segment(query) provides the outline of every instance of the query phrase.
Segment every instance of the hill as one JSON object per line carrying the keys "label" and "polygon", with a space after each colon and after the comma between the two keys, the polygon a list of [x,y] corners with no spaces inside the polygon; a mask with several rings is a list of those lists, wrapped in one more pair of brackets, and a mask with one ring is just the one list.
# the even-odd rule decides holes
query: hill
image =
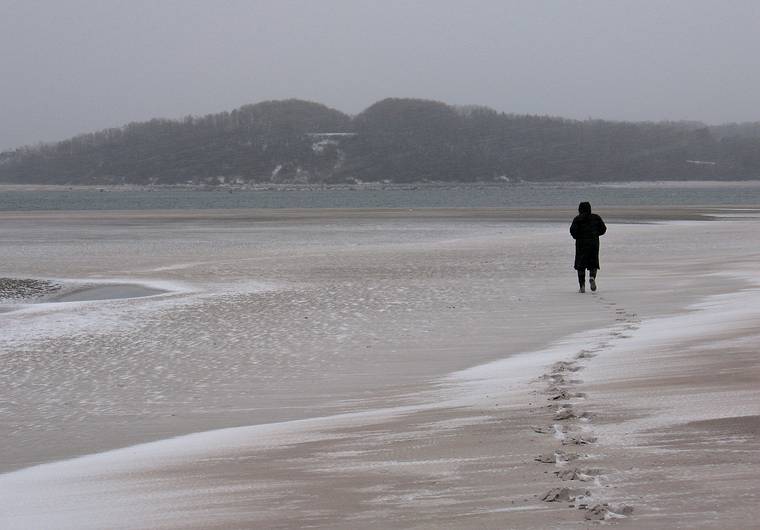
{"label": "hill", "polygon": [[504,114],[485,107],[455,107],[436,101],[391,98],[380,101],[353,117],[317,103],[298,100],[268,101],[217,114],[175,120],[157,119],[79,136],[56,143],[30,146],[0,153],[0,182],[63,184],[205,184],[263,182],[326,182],[387,181],[394,182],[437,181],[547,180],[616,181],[664,179],[743,179],[760,177],[760,123],[732,124],[710,127],[695,122],[616,122],[597,120],[578,121],[553,117]]}

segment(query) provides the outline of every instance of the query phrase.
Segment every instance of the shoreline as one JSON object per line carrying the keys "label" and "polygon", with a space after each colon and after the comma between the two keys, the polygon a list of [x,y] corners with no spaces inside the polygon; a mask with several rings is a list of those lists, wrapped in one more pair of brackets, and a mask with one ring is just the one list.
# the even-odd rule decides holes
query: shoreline
{"label": "shoreline", "polygon": [[84,191],[109,192],[136,191],[188,191],[211,192],[268,191],[322,191],[345,190],[401,190],[467,188],[507,188],[521,186],[544,187],[567,187],[662,188],[680,187],[684,186],[705,188],[720,187],[760,187],[760,179],[749,177],[744,179],[711,180],[707,179],[677,180],[593,181],[482,181],[472,182],[442,181],[401,183],[381,182],[347,183],[342,184],[253,182],[246,184],[131,184],[38,184],[0,183],[0,191],[49,191],[72,192]]}
{"label": "shoreline", "polygon": [[[609,423],[610,411],[594,389],[607,377],[615,358],[657,348],[657,344],[683,344],[718,332],[724,336],[726,322],[742,322],[738,315],[749,313],[752,323],[760,323],[760,282],[755,278],[747,287],[733,293],[713,295],[675,315],[642,320],[623,308],[614,308],[621,320],[611,326],[572,334],[540,350],[520,354],[451,374],[438,382],[438,389],[418,395],[419,404],[197,433],[46,464],[0,474],[0,493],[15,506],[25,506],[25,510],[11,510],[3,527],[22,528],[48,521],[44,506],[65,505],[68,515],[56,520],[56,528],[79,528],[120,527],[113,513],[132,513],[130,526],[202,528],[213,520],[182,517],[170,523],[160,515],[168,510],[177,513],[195,512],[194,494],[166,488],[166,476],[178,486],[197,473],[195,462],[212,462],[211,468],[228,467],[245,455],[245,460],[275,448],[287,454],[300,446],[341,444],[347,431],[355,435],[376,430],[378,426],[416,416],[437,415],[454,416],[454,429],[486,425],[505,411],[498,404],[507,400],[507,418],[520,408],[536,423],[516,435],[535,451],[533,462],[521,462],[536,471],[550,464],[555,478],[547,477],[540,486],[547,490],[532,490],[522,505],[470,514],[474,517],[502,513],[531,514],[524,528],[540,527],[548,521],[633,519],[640,528],[667,528],[673,515],[625,494],[608,492],[610,483],[620,490],[621,468],[631,446],[623,443],[623,454],[609,455],[620,444],[617,423]],[[625,421],[625,430],[647,431],[657,427],[727,416],[693,408],[656,424],[657,412],[647,411],[648,419],[636,418],[638,428]],[[206,504],[230,494],[226,487],[210,478],[203,488]],[[760,415],[759,389],[746,398],[743,405]],[[252,524],[259,519],[225,519],[212,521],[225,525]],[[713,527],[697,518],[692,528]],[[639,330],[661,329],[643,338]],[[752,521],[748,513],[730,521]],[[108,485],[103,491],[92,491],[93,484]],[[599,303],[613,307],[617,305],[599,296]],[[596,371],[596,376],[586,380],[574,379]],[[351,455],[348,460],[361,461],[361,456]],[[696,323],[696,329],[677,322]],[[44,502],[35,502],[43,490]],[[131,512],[140,506],[140,517]],[[525,404],[530,400],[538,401],[532,406]]]}
{"label": "shoreline", "polygon": [[[56,528],[79,528],[120,527],[113,513],[131,513],[129,527],[167,527],[201,528],[208,524],[262,524],[258,517],[204,518],[203,511],[194,515],[192,524],[186,513],[196,513],[195,494],[180,485],[192,478],[198,488],[198,463],[203,462],[209,476],[208,485],[202,487],[206,504],[228,497],[230,490],[213,479],[222,467],[225,473],[241,459],[248,460],[276,449],[287,454],[305,445],[331,446],[342,443],[349,431],[355,438],[392,422],[404,422],[417,416],[444,416],[432,432],[481,428],[506,413],[506,419],[521,414],[533,422],[514,435],[523,442],[522,451],[534,451],[532,461],[520,463],[534,473],[547,466],[552,472],[536,485],[547,491],[533,489],[519,505],[468,513],[477,520],[485,516],[487,529],[493,516],[500,513],[518,514],[524,528],[539,528],[550,522],[581,520],[609,520],[633,518],[639,528],[668,528],[675,516],[682,523],[682,516],[654,506],[651,499],[643,502],[627,492],[610,493],[606,488],[622,489],[621,478],[631,473],[621,470],[632,446],[620,442],[620,429],[643,432],[687,422],[721,419],[727,415],[702,408],[680,409],[678,415],[657,424],[657,413],[649,410],[644,418],[634,412],[634,425],[628,421],[610,423],[610,414],[624,414],[618,402],[610,410],[597,389],[611,378],[626,381],[613,367],[616,358],[658,348],[657,344],[685,344],[716,333],[726,336],[726,322],[739,323],[738,330],[747,328],[740,314],[756,325],[760,320],[760,281],[745,279],[747,287],[725,294],[712,295],[674,315],[641,320],[636,315],[599,295],[598,303],[612,307],[620,317],[613,325],[572,334],[536,351],[519,354],[450,374],[436,384],[437,389],[419,394],[418,404],[267,424],[201,432],[46,464],[0,474],[1,497],[25,508],[6,517],[4,528],[24,528],[47,520],[46,505],[66,506],[67,515],[57,520]],[[744,398],[748,412],[760,415],[760,389]],[[697,515],[690,528],[713,528]],[[366,458],[346,453],[352,469]],[[752,521],[748,513],[731,518],[732,524]],[[41,505],[32,500],[40,497],[41,484],[48,484]],[[166,511],[185,514],[178,519],[164,519]],[[167,490],[167,476],[180,488]],[[139,504],[142,520],[131,511]],[[397,443],[391,435],[382,445]],[[233,494],[247,498],[248,493],[238,491]],[[707,473],[716,473],[715,464]],[[98,508],[107,506],[107,514]]]}
{"label": "shoreline", "polygon": [[[575,211],[570,208],[544,207],[521,208],[505,207],[501,208],[479,207],[440,207],[436,208],[260,208],[129,210],[58,210],[0,211],[0,221],[54,221],[59,220],[82,221],[98,220],[107,221],[176,221],[209,220],[251,222],[302,221],[361,219],[370,220],[435,220],[538,222],[565,222]],[[742,219],[736,215],[746,215],[749,219],[760,210],[760,205],[754,205],[616,207],[601,208],[596,210],[611,222],[640,223],[663,221],[714,221],[726,213],[733,219]]]}
{"label": "shoreline", "polygon": [[[600,293],[567,296],[567,303],[583,303],[602,326],[583,325],[580,333],[565,334],[545,348],[520,350],[513,344],[503,350],[528,352],[452,372],[427,384],[408,387],[400,406],[384,407],[382,398],[346,407],[358,412],[198,433],[26,468],[0,475],[0,486],[20,507],[6,525],[31,526],[49,516],[72,528],[251,526],[355,528],[459,528],[466,526],[502,529],[505,523],[527,529],[579,524],[588,512],[603,517],[630,516],[640,528],[665,528],[687,509],[705,515],[690,504],[657,505],[668,493],[654,487],[641,491],[642,470],[657,463],[657,473],[677,475],[678,469],[662,468],[669,456],[649,451],[648,426],[662,425],[657,435],[681,436],[681,428],[647,419],[659,404],[637,401],[641,396],[663,391],[664,400],[685,388],[702,394],[707,390],[682,378],[655,384],[645,382],[661,376],[658,363],[665,358],[671,371],[684,371],[702,381],[708,368],[734,374],[738,365],[714,365],[729,360],[699,352],[712,341],[739,355],[743,385],[752,378],[757,363],[747,356],[748,335],[760,319],[760,311],[754,310],[758,289],[745,278],[756,262],[746,248],[758,220],[731,220],[706,223],[668,223],[656,226],[617,225]],[[733,418],[740,418],[760,397],[735,385],[728,376],[718,382],[728,386],[724,394],[738,403]],[[690,253],[676,255],[670,248],[674,240],[697,256],[705,229],[711,231],[707,240],[733,250],[691,262]],[[462,238],[419,248],[422,258],[450,247],[470,256],[476,245]],[[747,473],[734,489],[723,487],[728,496],[748,496],[742,485],[753,485],[751,461]],[[647,343],[653,323],[683,334]],[[704,400],[694,399],[698,415],[682,415],[691,422],[709,421]],[[526,321],[543,335],[557,330],[556,326],[543,328],[539,313]],[[725,256],[739,256],[730,266],[739,276],[718,274]],[[167,271],[173,279],[189,274],[187,270],[163,266],[144,272]],[[733,450],[753,455],[753,439],[745,437]],[[576,479],[568,485],[553,473],[577,468]],[[621,373],[617,364],[629,362],[625,356],[642,357],[642,362]],[[639,247],[645,237],[664,232],[663,240]],[[620,251],[618,240],[639,250],[636,257]],[[650,254],[664,260],[655,267],[641,268]],[[748,508],[721,521],[747,521]],[[745,234],[740,243],[726,244],[726,234]],[[689,473],[700,473],[692,462],[675,462]],[[693,316],[702,312],[716,318],[714,325]],[[691,450],[687,441],[675,446],[680,455]],[[693,528],[720,528],[696,519]],[[586,459],[566,460],[572,452],[589,455]],[[554,503],[540,500],[556,488]],[[664,282],[668,289],[652,289],[651,281]],[[678,351],[694,352],[696,364]],[[707,395],[718,395],[710,378]],[[374,266],[379,255],[371,252],[366,256]],[[694,490],[696,503],[708,493]],[[736,305],[737,313],[728,313],[726,303]],[[412,513],[406,509],[412,498],[417,509]],[[359,251],[339,252],[343,260]],[[134,514],[140,512],[147,519],[141,524]],[[534,459],[554,460],[551,467]],[[690,336],[692,328],[708,335]],[[729,317],[742,325],[728,327]],[[572,415],[557,420],[563,409]],[[273,498],[281,500],[282,506],[270,505]],[[634,444],[624,441],[634,431]],[[51,478],[47,486],[35,480]],[[489,248],[488,238],[477,244]],[[529,232],[526,241],[538,242]]]}
{"label": "shoreline", "polygon": [[[381,409],[372,409],[335,415],[199,432],[78,457],[45,463],[0,474],[0,498],[15,500],[10,504],[26,506],[25,511],[1,521],[7,529],[22,528],[47,520],[48,515],[28,513],[28,507],[33,505],[32,512],[43,511],[59,493],[63,498],[58,502],[74,513],[87,514],[87,517],[57,520],[57,528],[98,528],[105,523],[110,527],[118,527],[118,521],[97,510],[102,506],[108,506],[108,512],[119,511],[119,505],[142,504],[141,512],[148,517],[140,521],[132,513],[132,523],[137,527],[161,525],[160,514],[166,510],[175,512],[192,509],[189,502],[184,508],[168,505],[179,492],[165,492],[166,484],[160,477],[153,487],[151,477],[190,471],[195,467],[193,461],[233,461],[245,453],[264,451],[273,446],[290,446],[316,442],[329,442],[342,439],[335,431],[367,429],[405,417],[433,412],[446,414],[463,409],[479,410],[492,408],[495,401],[504,400],[505,394],[499,395],[498,387],[509,386],[508,394],[525,400],[534,389],[535,381],[547,365],[565,359],[569,352],[618,328],[618,326],[575,333],[540,350],[517,354],[503,359],[450,374],[433,384],[437,389],[420,392],[415,400],[417,404]],[[140,499],[124,498],[124,491],[132,490],[128,483],[136,479],[141,485],[134,489]],[[35,506],[33,499],[39,496],[41,484],[47,484],[43,504]],[[109,484],[113,491],[90,491],[93,483]],[[214,495],[213,489],[204,487],[205,495]],[[479,424],[487,417],[463,423]],[[73,505],[63,499],[74,499]],[[218,495],[226,494],[223,487]]]}

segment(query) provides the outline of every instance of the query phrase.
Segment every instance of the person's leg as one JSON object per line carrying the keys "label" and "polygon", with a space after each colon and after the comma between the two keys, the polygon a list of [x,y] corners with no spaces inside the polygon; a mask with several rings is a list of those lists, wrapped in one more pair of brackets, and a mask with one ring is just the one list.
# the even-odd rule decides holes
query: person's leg
{"label": "person's leg", "polygon": [[577,270],[578,280],[580,289],[580,292],[585,292],[585,269],[579,269]]}
{"label": "person's leg", "polygon": [[597,269],[590,269],[589,272],[589,280],[590,286],[592,291],[596,291],[597,287],[596,286],[596,281]]}

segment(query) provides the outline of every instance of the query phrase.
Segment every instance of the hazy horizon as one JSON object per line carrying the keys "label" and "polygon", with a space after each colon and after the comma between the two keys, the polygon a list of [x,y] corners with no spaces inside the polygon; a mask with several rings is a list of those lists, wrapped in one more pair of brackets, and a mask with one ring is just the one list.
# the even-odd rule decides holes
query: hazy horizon
{"label": "hazy horizon", "polygon": [[628,121],[700,121],[711,124],[760,120],[760,76],[753,53],[760,48],[760,33],[753,27],[760,18],[760,4],[746,0],[730,2],[679,0],[659,3],[588,1],[523,2],[483,0],[467,3],[450,0],[372,2],[367,0],[183,2],[170,0],[34,2],[0,0],[0,45],[7,51],[0,83],[0,150],[160,117],[173,119],[224,111],[265,100],[295,98],[319,102],[353,115],[385,97],[413,97],[438,100],[454,105],[484,105],[503,112]]}

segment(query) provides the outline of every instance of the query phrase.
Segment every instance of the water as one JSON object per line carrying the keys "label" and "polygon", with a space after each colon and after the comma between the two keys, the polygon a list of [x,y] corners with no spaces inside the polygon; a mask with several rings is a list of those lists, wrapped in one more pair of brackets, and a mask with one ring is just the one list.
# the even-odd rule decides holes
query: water
{"label": "water", "polygon": [[760,183],[756,181],[722,183],[676,182],[612,184],[528,184],[497,186],[477,185],[380,189],[259,190],[211,191],[185,190],[178,189],[114,191],[80,190],[0,191],[0,211],[61,210],[225,209],[236,208],[413,208],[436,207],[566,207],[587,199],[595,206],[631,206],[760,205]]}
{"label": "water", "polygon": [[100,285],[84,287],[52,298],[48,301],[57,303],[70,302],[90,301],[107,300],[115,300],[151,296],[167,292],[165,291],[137,285],[121,284],[114,285]]}

